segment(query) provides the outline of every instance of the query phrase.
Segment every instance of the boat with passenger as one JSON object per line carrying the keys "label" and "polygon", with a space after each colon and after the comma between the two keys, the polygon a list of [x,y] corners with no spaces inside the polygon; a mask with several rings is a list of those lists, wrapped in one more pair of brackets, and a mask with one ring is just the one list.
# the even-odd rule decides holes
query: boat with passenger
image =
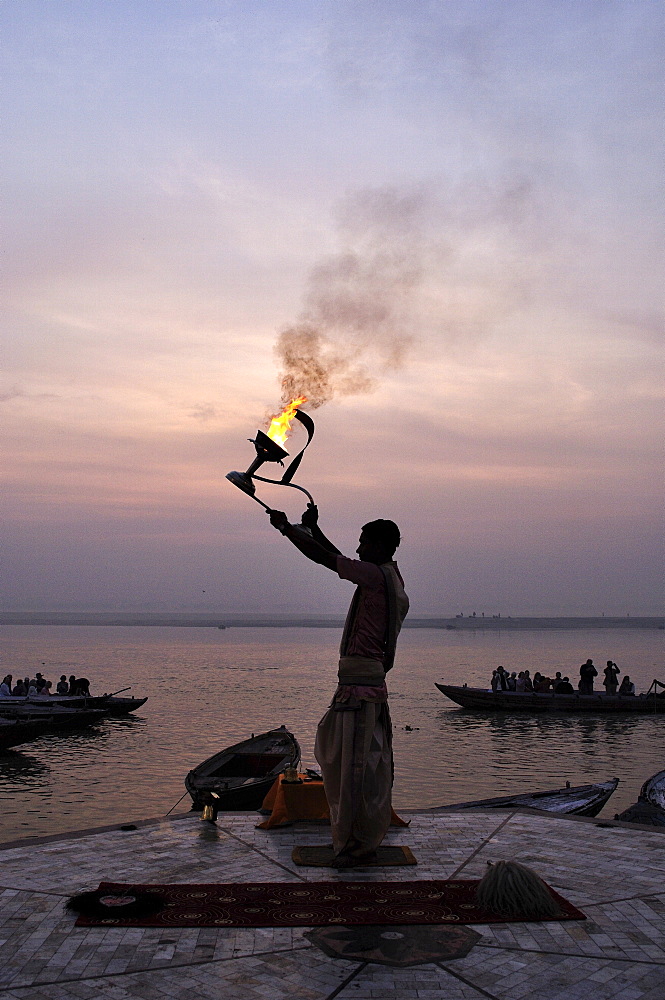
{"label": "boat with passenger", "polygon": [[0,698],[0,717],[20,715],[31,715],[46,714],[62,709],[70,711],[98,711],[107,716],[120,716],[130,714],[145,704],[149,698],[119,697],[115,694],[105,694],[100,696],[62,695],[13,696]]}
{"label": "boat with passenger", "polygon": [[602,692],[562,694],[551,692],[519,692],[507,690],[492,690],[440,683],[434,685],[448,698],[464,709],[487,712],[532,713],[588,713],[665,714],[665,684],[654,679],[647,692],[637,695],[609,695]]}

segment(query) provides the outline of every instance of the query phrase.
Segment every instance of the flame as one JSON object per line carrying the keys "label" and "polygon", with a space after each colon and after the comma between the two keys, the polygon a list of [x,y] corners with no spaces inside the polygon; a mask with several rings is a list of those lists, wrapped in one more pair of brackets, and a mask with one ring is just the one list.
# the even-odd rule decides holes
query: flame
{"label": "flame", "polygon": [[292,399],[290,402],[279,415],[272,418],[270,425],[267,431],[267,436],[283,448],[291,428],[291,423],[299,406],[307,401],[307,397],[302,396]]}

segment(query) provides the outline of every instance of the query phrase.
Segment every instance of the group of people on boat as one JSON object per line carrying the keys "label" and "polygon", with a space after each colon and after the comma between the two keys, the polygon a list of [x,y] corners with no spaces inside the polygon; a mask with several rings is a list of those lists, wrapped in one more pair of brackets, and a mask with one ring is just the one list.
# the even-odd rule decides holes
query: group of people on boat
{"label": "group of people on boat", "polygon": [[[568,676],[563,676],[558,670],[553,678],[535,671],[532,679],[529,669],[510,673],[501,665],[492,672],[491,687],[492,692],[509,691],[520,693],[541,693],[574,694],[575,690]],[[636,692],[635,686],[629,675],[625,675],[619,687],[618,680],[619,669],[614,661],[608,660],[604,673],[604,684],[607,695],[635,696]],[[580,667],[580,679],[577,686],[579,694],[594,694],[593,682],[598,673],[590,658]]]}
{"label": "group of people on boat", "polygon": [[48,697],[53,695],[64,696],[90,696],[90,681],[85,678],[76,678],[75,674],[67,678],[66,674],[61,675],[54,692],[52,681],[45,678],[41,672],[36,672],[34,679],[28,676],[24,678],[18,677],[14,684],[12,673],[5,675],[0,686],[0,698],[9,697]]}
{"label": "group of people on boat", "polygon": [[[625,675],[619,686],[618,677],[620,671],[616,663],[611,660],[607,660],[603,673],[604,675],[603,684],[606,694],[613,696],[617,694],[621,695],[634,696],[636,692],[635,686],[629,675]],[[599,676],[592,659],[588,658],[581,666],[579,672],[580,678],[578,684],[578,689],[581,694],[594,694],[594,678]]]}

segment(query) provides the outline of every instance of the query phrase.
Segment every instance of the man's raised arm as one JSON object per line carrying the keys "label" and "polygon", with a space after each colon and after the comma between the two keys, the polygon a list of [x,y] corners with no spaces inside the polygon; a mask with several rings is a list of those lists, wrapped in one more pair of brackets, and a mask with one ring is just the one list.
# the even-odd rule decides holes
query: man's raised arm
{"label": "man's raised arm", "polygon": [[303,516],[303,523],[309,531],[289,522],[283,511],[269,510],[271,524],[287,537],[291,543],[309,559],[334,571],[337,571],[337,556],[339,552],[319,529],[314,514],[311,515],[310,524],[306,523],[307,519]]}

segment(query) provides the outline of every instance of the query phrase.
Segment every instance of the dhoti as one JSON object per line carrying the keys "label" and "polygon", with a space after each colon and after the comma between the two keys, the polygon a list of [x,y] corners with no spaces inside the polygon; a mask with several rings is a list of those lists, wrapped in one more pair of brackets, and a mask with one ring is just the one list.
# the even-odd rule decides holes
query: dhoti
{"label": "dhoti", "polygon": [[321,768],[330,813],[334,853],[345,852],[362,855],[375,851],[385,836],[391,821],[391,793],[393,777],[392,730],[381,664],[364,658],[344,657],[340,661],[339,686],[332,704],[318,725],[315,746],[315,756]]}

